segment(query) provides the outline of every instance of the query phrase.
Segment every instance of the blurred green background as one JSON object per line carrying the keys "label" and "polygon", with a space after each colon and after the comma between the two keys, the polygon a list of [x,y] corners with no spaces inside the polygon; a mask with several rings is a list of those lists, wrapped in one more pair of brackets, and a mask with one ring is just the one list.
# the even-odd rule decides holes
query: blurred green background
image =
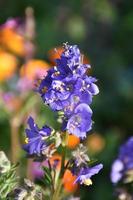
{"label": "blurred green background", "polygon": [[[105,146],[100,153],[95,154],[98,159],[104,164],[104,170],[99,175],[94,178],[94,183],[92,187],[82,188],[82,196],[81,200],[113,200],[113,189],[109,176],[112,161],[116,157],[119,145],[128,137],[133,134],[133,63],[133,54],[132,56],[133,48],[133,0],[69,0],[65,1],[61,0],[55,0],[51,1],[47,0],[24,0],[20,1],[14,0],[0,0],[0,24],[4,23],[9,17],[24,17],[25,9],[27,6],[31,6],[34,10],[36,25],[36,33],[37,57],[47,59],[47,54],[48,50],[56,46],[60,46],[62,43],[67,41],[71,44],[77,44],[88,58],[92,67],[92,74],[97,77],[100,90],[100,94],[96,97],[92,106],[94,111],[93,118],[95,122],[93,130],[94,132],[98,132],[105,140]],[[0,148],[7,151],[8,147],[7,141],[9,128],[6,121],[2,117],[2,113],[0,113],[0,133]]]}

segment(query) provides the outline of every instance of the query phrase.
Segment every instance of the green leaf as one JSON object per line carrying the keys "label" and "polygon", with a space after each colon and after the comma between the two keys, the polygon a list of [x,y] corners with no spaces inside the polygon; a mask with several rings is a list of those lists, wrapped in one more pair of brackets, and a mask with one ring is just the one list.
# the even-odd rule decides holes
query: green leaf
{"label": "green leaf", "polygon": [[49,168],[45,166],[43,166],[44,176],[43,182],[47,185],[51,184],[52,180],[51,172]]}
{"label": "green leaf", "polygon": [[97,164],[95,163],[99,160],[95,159],[93,159],[89,161],[88,164],[89,166],[93,166],[95,164]]}

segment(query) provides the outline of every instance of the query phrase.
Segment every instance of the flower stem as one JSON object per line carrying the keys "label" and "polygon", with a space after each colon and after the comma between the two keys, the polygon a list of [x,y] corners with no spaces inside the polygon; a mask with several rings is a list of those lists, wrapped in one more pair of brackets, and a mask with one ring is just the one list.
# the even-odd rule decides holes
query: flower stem
{"label": "flower stem", "polygon": [[62,186],[62,181],[63,180],[59,179],[57,187],[53,195],[51,200],[60,200],[60,194]]}
{"label": "flower stem", "polygon": [[64,174],[65,164],[66,151],[66,147],[63,147],[62,156],[61,165],[61,169],[59,178],[62,178]]}
{"label": "flower stem", "polygon": [[19,125],[17,120],[14,116],[12,120],[10,120],[11,134],[11,159],[13,163],[16,163],[18,161],[19,153],[20,146],[19,137],[19,132],[18,134],[19,129]]}
{"label": "flower stem", "polygon": [[62,146],[62,155],[61,164],[61,168],[59,176],[57,183],[57,188],[56,188],[52,198],[51,200],[60,200],[61,196],[62,183],[62,179],[64,175],[65,169],[66,152],[67,148],[68,139],[68,135],[69,134],[65,133],[64,142]]}

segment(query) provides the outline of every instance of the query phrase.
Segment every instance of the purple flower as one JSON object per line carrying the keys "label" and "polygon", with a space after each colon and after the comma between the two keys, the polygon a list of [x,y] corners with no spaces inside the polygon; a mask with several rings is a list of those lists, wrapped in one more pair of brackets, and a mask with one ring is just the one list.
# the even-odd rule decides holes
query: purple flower
{"label": "purple flower", "polygon": [[64,103],[67,103],[65,102],[61,102],[65,100],[69,101],[71,95],[78,95],[80,99],[83,95],[82,102],[83,98],[88,104],[90,104],[92,100],[92,95],[96,95],[94,94],[98,93],[93,91],[99,89],[97,87],[93,82],[97,81],[94,78],[88,77],[85,74],[86,70],[91,66],[82,64],[80,51],[76,45],[73,46],[67,45],[64,46],[64,51],[62,54],[60,59],[57,59],[57,66],[49,70],[47,75],[41,82],[37,90],[40,94],[44,102],[50,106],[53,110],[64,110]]}
{"label": "purple flower", "polygon": [[129,170],[133,170],[133,137],[130,137],[127,142],[120,147],[119,153],[117,158],[114,162],[112,166],[111,175],[111,179],[112,183],[118,183],[124,176],[125,178],[125,176]]}
{"label": "purple flower", "polygon": [[23,149],[29,154],[27,155],[36,155],[40,156],[47,147],[48,145],[46,141],[47,137],[51,135],[52,129],[47,126],[45,126],[40,129],[38,127],[34,122],[33,118],[31,117],[29,117],[28,121],[29,129],[26,129],[26,136],[27,136],[25,141],[26,143],[27,144],[23,145]]}
{"label": "purple flower", "polygon": [[76,180],[75,179],[76,184],[78,181],[80,184],[91,185],[92,183],[91,179],[90,178],[94,175],[99,173],[99,172],[103,167],[103,165],[101,164],[99,164],[93,167],[87,167],[83,168],[85,167],[81,168],[81,169]]}
{"label": "purple flower", "polygon": [[62,110],[64,109],[64,105],[63,102],[68,99],[69,95],[70,97],[71,92],[72,91],[68,90],[68,84],[65,82],[58,80],[53,80],[51,86],[51,87],[45,95],[45,101],[52,109],[53,110]]}
{"label": "purple flower", "polygon": [[133,137],[130,137],[127,142],[120,147],[119,156],[118,156],[119,158],[123,163],[126,170],[133,169]]}
{"label": "purple flower", "polygon": [[18,18],[10,18],[8,19],[7,20],[4,24],[3,23],[0,27],[1,28],[16,28],[19,24],[20,19]]}
{"label": "purple flower", "polygon": [[79,99],[79,100],[78,102],[76,98],[76,100],[77,104],[81,103],[85,103],[90,105],[92,103],[92,99],[93,95],[99,94],[97,93],[99,92],[98,88],[95,83],[96,81],[96,79],[92,77],[89,77],[85,75],[85,76],[77,78],[75,82],[75,85],[73,87],[72,96],[74,97],[78,97]]}
{"label": "purple flower", "polygon": [[18,91],[24,94],[28,92],[29,92],[29,89],[30,91],[33,87],[33,82],[25,77],[23,78],[19,78],[18,82],[16,86]]}
{"label": "purple flower", "polygon": [[64,66],[69,66],[70,69],[73,70],[73,66],[77,65],[81,62],[81,58],[80,51],[77,46],[78,45],[73,45],[73,46],[66,44],[64,44],[64,51],[61,56],[61,58],[56,60],[57,66],[61,67],[62,68]]}
{"label": "purple flower", "polygon": [[92,102],[92,97],[100,92],[95,82],[98,81],[94,78],[86,75],[86,70],[91,66],[82,64],[82,57],[80,51],[76,45],[73,46],[65,44],[64,47],[64,51],[59,59],[56,60],[57,66],[49,70],[46,76],[40,83],[37,89],[41,96],[45,104],[46,104],[54,111],[60,111],[64,114],[63,121],[63,125],[69,132],[74,134],[81,138],[86,137],[86,132],[91,131],[92,122],[91,118],[92,112],[89,106]]}
{"label": "purple flower", "polygon": [[124,167],[123,163],[119,160],[117,160],[119,159],[115,160],[112,166],[111,179],[112,183],[117,183],[122,177],[122,171]]}
{"label": "purple flower", "polygon": [[41,168],[46,165],[46,163],[38,162],[33,162],[32,165],[32,173],[33,179],[39,179],[43,177],[44,173],[43,169]]}
{"label": "purple flower", "polygon": [[[66,44],[64,46],[64,51],[61,56],[61,58],[56,60],[58,71],[60,75],[59,76],[62,74],[66,75],[63,77],[69,76],[71,74],[75,75],[76,77],[80,77],[84,75],[85,74],[87,69],[91,67],[90,66],[89,64],[83,64],[83,58],[78,47],[76,46],[78,45],[73,45],[73,46]],[[66,73],[62,72],[64,71],[64,68]]]}
{"label": "purple flower", "polygon": [[75,109],[79,104],[84,103],[88,104],[89,106],[92,102],[92,99],[93,95],[99,94],[97,93],[99,92],[98,88],[95,83],[96,79],[95,79],[91,77],[86,76],[82,77],[79,77],[75,79],[74,77],[72,78],[66,78],[65,82],[64,80],[64,85],[66,86],[67,94],[68,94],[68,98],[66,100],[62,101],[62,110],[63,110],[66,117],[70,117],[73,113]]}
{"label": "purple flower", "polygon": [[87,104],[81,103],[83,104],[78,105],[75,110],[73,114],[68,121],[66,129],[68,130],[68,132],[73,134],[81,138],[87,137],[86,136],[86,132],[90,131],[92,127],[92,122],[91,118],[92,114],[92,110],[90,108]]}

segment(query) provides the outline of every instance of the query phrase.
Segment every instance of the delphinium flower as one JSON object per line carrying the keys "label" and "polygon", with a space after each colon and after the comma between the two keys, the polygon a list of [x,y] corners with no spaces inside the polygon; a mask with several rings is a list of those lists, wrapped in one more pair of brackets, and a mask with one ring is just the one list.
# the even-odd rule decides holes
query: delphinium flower
{"label": "delphinium flower", "polygon": [[63,52],[60,58],[56,60],[57,66],[49,70],[47,75],[41,82],[37,90],[40,94],[44,102],[49,105],[51,109],[55,111],[59,111],[63,112],[63,130],[68,130],[68,132],[74,134],[79,137],[82,138],[86,137],[86,133],[91,130],[92,126],[92,122],[91,118],[92,114],[92,111],[89,105],[92,103],[92,99],[94,95],[98,94],[99,90],[96,84],[95,85],[96,79],[85,74],[90,65],[84,64],[82,62],[82,57],[80,51],[76,45],[72,46],[65,43]]}
{"label": "delphinium flower", "polygon": [[130,137],[125,144],[124,144],[120,147],[117,159],[114,161],[112,165],[111,178],[112,183],[115,184],[116,187],[118,192],[119,199],[122,199],[119,197],[123,195],[121,194],[127,194],[124,199],[126,199],[128,195],[133,197],[133,190],[132,186],[133,180],[133,137]]}
{"label": "delphinium flower", "polygon": [[68,121],[67,126],[66,128],[68,129],[70,133],[72,133],[81,138],[87,137],[86,136],[86,132],[90,130],[91,130],[92,126],[91,115],[92,117],[92,112],[90,108],[87,104],[79,104],[76,108],[73,114]]}
{"label": "delphinium flower", "polygon": [[[60,58],[56,59],[56,66],[48,70],[47,73],[43,79],[38,81],[36,90],[40,95],[44,103],[49,106],[52,111],[57,112],[58,116],[57,121],[61,123],[60,130],[54,130],[50,127],[46,125],[44,127],[40,128],[35,124],[33,119],[30,117],[28,121],[29,129],[26,129],[26,138],[24,148],[29,156],[31,156],[36,159],[41,157],[43,172],[44,170],[44,176],[45,184],[48,185],[52,192],[52,200],[58,200],[59,198],[63,199],[63,195],[70,191],[72,192],[71,188],[75,188],[73,189],[76,190],[78,184],[92,185],[91,177],[99,172],[103,168],[103,164],[96,164],[89,158],[87,150],[82,143],[82,140],[86,138],[87,134],[92,128],[93,123],[92,120],[92,111],[90,107],[93,99],[93,96],[98,94],[99,90],[96,84],[97,80],[93,77],[87,75],[87,72],[90,67],[90,65],[83,63],[83,57],[78,47],[75,45],[72,46],[64,43],[64,49],[60,56]],[[73,152],[69,148],[68,141],[69,135],[73,135],[78,138],[78,142],[76,142],[76,148]],[[59,155],[58,159],[54,159],[54,155]],[[69,176],[66,174],[69,174],[70,180],[65,178]],[[47,166],[43,165],[46,160],[46,165]]]}
{"label": "delphinium flower", "polygon": [[131,170],[133,170],[133,137],[131,137],[127,142],[120,147],[119,153],[117,158],[114,162],[112,166],[111,179],[113,183],[116,183],[122,179],[126,177],[124,176]]}

